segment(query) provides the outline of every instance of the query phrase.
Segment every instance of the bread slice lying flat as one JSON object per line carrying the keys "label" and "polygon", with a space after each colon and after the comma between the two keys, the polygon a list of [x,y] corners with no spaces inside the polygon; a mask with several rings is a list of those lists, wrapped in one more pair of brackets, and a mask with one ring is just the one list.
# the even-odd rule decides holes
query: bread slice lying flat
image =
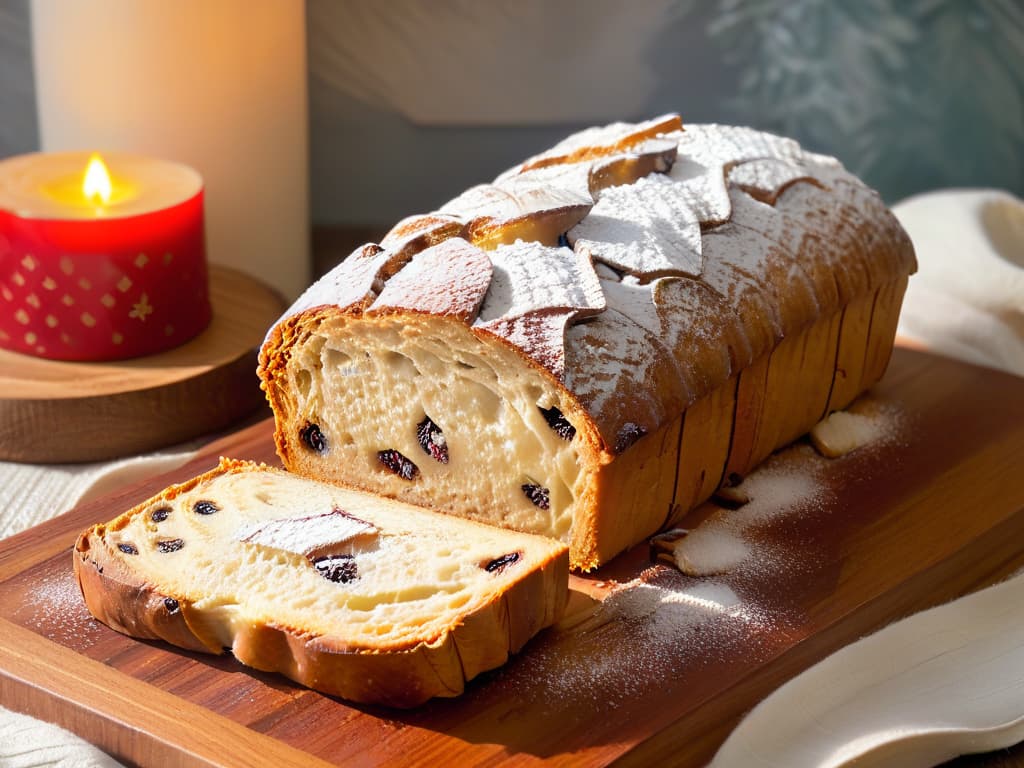
{"label": "bread slice lying flat", "polygon": [[281,673],[306,686],[354,701],[408,708],[436,696],[456,696],[477,673],[500,666],[538,631],[558,619],[567,598],[568,555],[566,545],[542,537],[512,532],[307,480],[262,465],[223,459],[217,469],[170,488],[105,524],[95,525],[79,536],[73,566],[90,612],[110,627],[135,637],[161,639],[183,648],[219,654],[229,650],[243,665]]}

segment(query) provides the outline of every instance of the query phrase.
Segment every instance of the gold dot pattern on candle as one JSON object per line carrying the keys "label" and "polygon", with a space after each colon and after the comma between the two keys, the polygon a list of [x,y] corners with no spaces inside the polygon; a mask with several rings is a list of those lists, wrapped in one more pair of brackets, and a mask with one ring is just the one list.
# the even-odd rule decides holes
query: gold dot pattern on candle
{"label": "gold dot pattern on candle", "polygon": [[[32,254],[25,253],[19,260],[19,265],[28,271],[29,279],[23,273],[14,273],[12,283],[30,289],[35,285],[49,293],[65,287],[69,290],[60,294],[60,303],[69,308],[81,303],[81,311],[76,318],[80,322],[77,333],[60,332],[60,340],[64,345],[74,346],[89,339],[83,333],[102,331],[109,333],[110,343],[122,347],[126,341],[126,329],[116,330],[117,324],[111,311],[118,306],[117,292],[126,293],[133,288],[135,282],[120,270],[104,280],[111,280],[99,289],[108,288],[98,299],[85,295],[96,287],[95,280],[83,273],[82,266],[67,259],[62,259],[56,277],[49,275],[31,276],[41,264]],[[0,294],[8,302],[21,301],[22,305],[13,313],[17,322],[29,328],[21,337],[25,344],[34,348],[37,353],[44,354],[46,349],[33,323],[55,331],[61,324],[59,313],[45,312],[48,303],[36,292],[25,294],[18,300],[7,285],[1,285]],[[174,258],[172,253],[167,252],[154,261],[144,253],[137,254],[126,266],[145,271],[155,268],[170,269]],[[126,314],[118,315],[144,323],[155,311],[148,292],[141,292]],[[174,323],[163,323],[162,335],[170,339],[176,332]],[[97,304],[103,308],[103,313],[96,312]],[[109,319],[101,322],[101,316]],[[11,338],[8,333],[4,340]],[[34,278],[32,285],[28,281]]]}
{"label": "gold dot pattern on candle", "polygon": [[[172,348],[195,337],[210,321],[202,224],[202,180],[192,169],[167,161],[122,153],[107,157],[114,195],[99,202],[81,185],[86,153],[37,153],[0,161],[0,330],[6,335],[0,348],[70,360],[126,359]],[[17,228],[8,229],[8,218]]]}
{"label": "gold dot pattern on candle", "polygon": [[147,316],[153,312],[154,308],[150,305],[147,294],[143,293],[138,302],[133,305],[132,309],[129,313],[129,317],[137,319],[144,322]]}

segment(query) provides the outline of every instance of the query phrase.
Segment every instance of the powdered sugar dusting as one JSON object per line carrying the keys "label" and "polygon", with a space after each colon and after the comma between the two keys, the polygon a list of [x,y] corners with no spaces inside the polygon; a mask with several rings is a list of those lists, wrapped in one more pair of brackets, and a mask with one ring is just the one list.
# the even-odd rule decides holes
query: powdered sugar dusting
{"label": "powdered sugar dusting", "polygon": [[78,649],[88,648],[96,644],[103,630],[88,611],[72,571],[69,567],[49,572],[40,577],[34,577],[33,587],[26,595],[26,602],[21,611],[25,612],[24,626],[55,642]]}
{"label": "powdered sugar dusting", "polygon": [[480,219],[503,221],[517,218],[527,214],[566,208],[582,207],[584,214],[593,201],[588,191],[575,183],[565,184],[551,184],[548,178],[530,176],[514,176],[494,184],[477,185],[440,207],[440,214],[446,216],[453,216],[466,223]]}
{"label": "powdered sugar dusting", "polygon": [[731,207],[726,182],[724,169],[721,165],[705,166],[690,158],[679,157],[667,176],[679,184],[678,193],[691,208],[702,225],[711,226],[730,220]]}
{"label": "powdered sugar dusting", "polygon": [[[679,142],[679,156],[687,157],[708,167],[729,165],[764,158],[770,158],[792,161],[801,161],[808,157],[795,140],[746,127],[715,124],[687,124]],[[813,155],[816,161],[824,156]],[[834,164],[838,165],[838,161],[827,158]]]}
{"label": "powdered sugar dusting", "polygon": [[594,203],[590,188],[590,175],[594,164],[592,160],[541,167],[521,172],[518,166],[503,173],[496,179],[494,186],[500,189],[517,190],[532,184],[537,187],[552,186],[564,190],[578,200],[590,204]]}
{"label": "powdered sugar dusting", "polygon": [[519,167],[524,170],[575,160],[604,156],[627,149],[647,139],[666,134],[676,135],[681,126],[681,120],[677,114],[668,114],[636,124],[618,122],[603,126],[588,128],[567,137],[550,149],[529,159]]}
{"label": "powdered sugar dusting", "polygon": [[582,311],[591,314],[602,311],[605,307],[605,299],[597,277],[589,260],[561,247],[550,247],[537,243],[518,241],[511,245],[502,245],[489,253],[493,266],[493,276],[476,323],[483,324],[494,320],[521,316],[531,312],[556,309]]}
{"label": "powdered sugar dusting", "polygon": [[761,200],[773,204],[778,195],[784,188],[801,179],[810,180],[814,178],[800,165],[775,158],[762,158],[741,163],[731,168],[728,174],[729,181]]}
{"label": "powdered sugar dusting", "polygon": [[494,690],[506,689],[531,698],[527,704],[546,712],[591,710],[604,713],[632,700],[673,689],[679,676],[726,657],[743,643],[749,646],[748,655],[758,653],[758,643],[749,643],[771,626],[772,618],[745,602],[727,583],[707,580],[698,582],[661,568],[651,582],[642,577],[616,588],[580,623],[535,646],[498,674]]}
{"label": "powdered sugar dusting", "polygon": [[478,333],[489,333],[503,338],[549,371],[559,380],[563,380],[565,368],[565,336],[567,324],[574,314],[571,310],[546,310],[513,317],[506,317],[474,325],[473,330]]}
{"label": "powdered sugar dusting", "polygon": [[348,257],[308,288],[282,315],[282,320],[297,315],[306,310],[325,305],[335,306],[342,310],[357,308],[361,309],[370,304],[383,286],[386,272],[397,267],[395,254],[374,244],[367,244]]}
{"label": "powdered sugar dusting", "polygon": [[774,457],[746,478],[739,487],[751,500],[736,510],[723,509],[714,513],[676,543],[673,552],[678,568],[687,575],[700,576],[719,574],[734,570],[752,561],[755,550],[751,537],[759,526],[790,514],[813,513],[832,502],[829,492],[820,480],[822,466],[806,460],[807,452],[795,449]]}
{"label": "powdered sugar dusting", "polygon": [[679,275],[699,276],[701,272],[701,224],[681,187],[664,174],[653,174],[628,185],[615,186],[604,190],[588,216],[568,233],[568,239],[576,250],[629,273],[642,276]]}
{"label": "powdered sugar dusting", "polygon": [[612,308],[589,321],[570,326],[566,333],[566,359],[565,382],[567,389],[573,391],[592,415],[607,444],[613,447],[628,420],[649,433],[667,419],[673,406],[678,411],[684,398],[683,386],[673,359],[655,336],[625,315]]}
{"label": "powdered sugar dusting", "polygon": [[387,282],[369,311],[385,311],[395,309],[414,309],[440,315],[453,315],[468,323],[473,321],[491,282],[492,276],[492,263],[483,251],[461,239],[452,238],[424,250],[412,257],[412,261]]}

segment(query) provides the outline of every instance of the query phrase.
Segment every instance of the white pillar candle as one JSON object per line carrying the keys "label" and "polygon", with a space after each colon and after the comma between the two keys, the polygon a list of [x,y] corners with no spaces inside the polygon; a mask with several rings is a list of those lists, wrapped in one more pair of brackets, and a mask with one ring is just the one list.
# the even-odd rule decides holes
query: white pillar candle
{"label": "white pillar candle", "polygon": [[124,150],[182,162],[199,170],[206,187],[207,255],[212,262],[238,268],[267,282],[292,299],[310,282],[305,4],[299,0],[91,0],[87,2],[32,1],[33,46],[41,144],[44,151],[85,150]]}

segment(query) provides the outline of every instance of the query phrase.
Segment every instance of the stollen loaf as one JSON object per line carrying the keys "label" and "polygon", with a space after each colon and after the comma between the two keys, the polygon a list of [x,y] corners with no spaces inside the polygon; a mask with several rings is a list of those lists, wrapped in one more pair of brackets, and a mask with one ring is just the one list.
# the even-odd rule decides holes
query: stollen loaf
{"label": "stollen loaf", "polygon": [[879,197],[832,158],[805,151],[794,141],[743,127],[683,124],[676,114],[636,124],[619,123],[583,131],[436,209],[399,222],[379,243],[365,244],[305,292],[270,331],[260,352],[259,376],[276,419],[276,448],[287,470],[505,528],[543,535],[569,544],[572,568],[588,571],[678,519],[724,484],[734,483],[775,449],[797,438],[828,413],[844,407],[882,375],[890,357],[902,295],[916,264],[911,242]]}
{"label": "stollen loaf", "polygon": [[93,525],[77,539],[73,568],[90,612],[112,628],[135,637],[160,639],[187,649],[218,654],[227,651],[249,667],[281,673],[306,686],[357,702],[410,708],[436,696],[456,696],[475,675],[501,665],[533,635],[559,618],[567,599],[568,555],[566,546],[551,539],[499,529],[326,485],[253,463],[223,459],[215,470],[170,488],[105,524]]}

